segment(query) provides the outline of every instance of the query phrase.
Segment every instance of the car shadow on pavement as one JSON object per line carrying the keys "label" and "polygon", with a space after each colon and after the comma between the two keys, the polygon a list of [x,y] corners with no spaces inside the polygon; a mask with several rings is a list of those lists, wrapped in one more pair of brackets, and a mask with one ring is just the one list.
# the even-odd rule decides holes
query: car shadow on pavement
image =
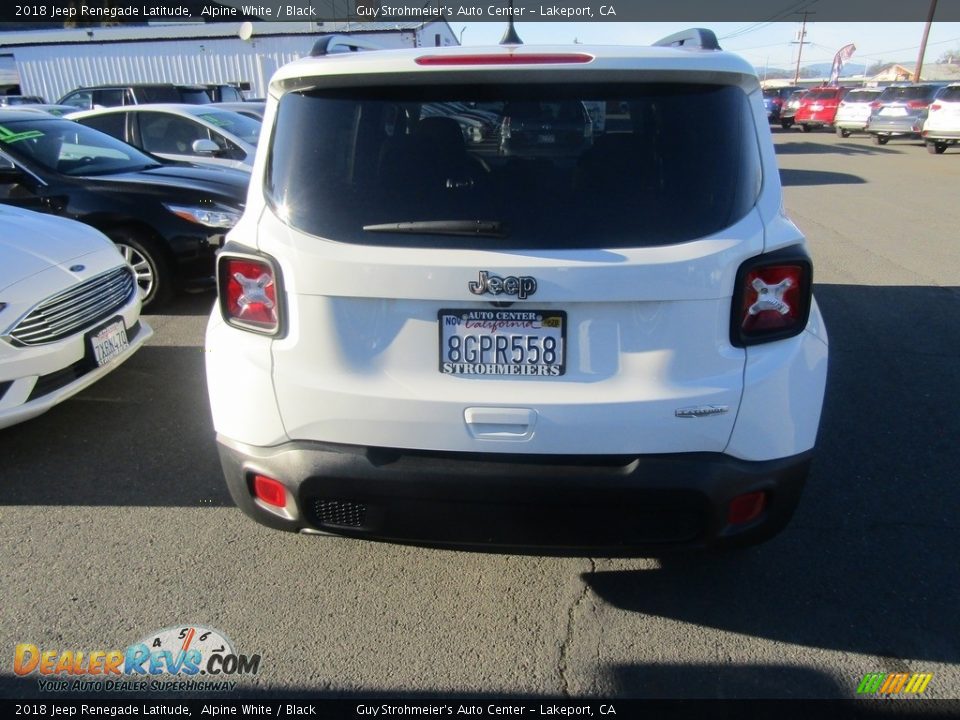
{"label": "car shadow on pavement", "polygon": [[830,335],[830,364],[826,397],[813,467],[797,513],[782,534],[763,546],[718,556],[664,556],[660,569],[637,571],[598,571],[584,577],[603,600],[627,610],[796,645],[924,661],[960,663],[960,618],[956,611],[960,580],[956,562],[960,499],[957,469],[960,465],[960,416],[955,409],[960,390],[960,288],[818,285],[814,289]]}
{"label": "car shadow on pavement", "polygon": [[202,348],[146,345],[119,367],[71,399],[36,418],[0,431],[0,456],[4,457],[2,505],[83,505],[212,507],[232,505],[220,467],[208,403]]}
{"label": "car shadow on pavement", "polygon": [[865,139],[860,143],[847,141],[834,143],[802,141],[794,142],[781,141],[775,144],[775,152],[779,155],[834,154],[851,155],[898,154],[904,154],[903,150],[888,147],[884,147],[871,144],[869,140]]}
{"label": "car shadow on pavement", "polygon": [[865,184],[866,180],[861,177],[852,174],[827,171],[791,169],[780,168],[781,185],[785,187],[796,186],[836,185],[847,184]]}

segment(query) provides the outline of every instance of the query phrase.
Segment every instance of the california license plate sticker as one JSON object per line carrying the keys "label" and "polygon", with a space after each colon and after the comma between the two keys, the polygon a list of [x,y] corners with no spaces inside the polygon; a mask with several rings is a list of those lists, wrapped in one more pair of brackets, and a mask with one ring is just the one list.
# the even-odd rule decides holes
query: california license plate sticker
{"label": "california license plate sticker", "polygon": [[119,356],[129,347],[129,343],[123,318],[119,318],[88,335],[94,357],[98,366],[102,366]]}
{"label": "california license plate sticker", "polygon": [[438,312],[440,332],[439,369],[442,374],[476,376],[558,377],[565,373],[565,349],[566,313],[562,311],[522,309],[493,309],[473,310],[445,309]]}

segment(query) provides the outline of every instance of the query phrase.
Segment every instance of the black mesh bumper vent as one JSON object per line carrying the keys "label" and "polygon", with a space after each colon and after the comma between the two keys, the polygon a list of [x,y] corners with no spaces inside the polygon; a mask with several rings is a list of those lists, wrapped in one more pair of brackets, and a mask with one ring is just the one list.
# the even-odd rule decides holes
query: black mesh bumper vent
{"label": "black mesh bumper vent", "polygon": [[365,521],[367,508],[365,504],[339,500],[330,500],[316,499],[313,503],[313,513],[316,520],[321,525],[358,528],[363,526]]}

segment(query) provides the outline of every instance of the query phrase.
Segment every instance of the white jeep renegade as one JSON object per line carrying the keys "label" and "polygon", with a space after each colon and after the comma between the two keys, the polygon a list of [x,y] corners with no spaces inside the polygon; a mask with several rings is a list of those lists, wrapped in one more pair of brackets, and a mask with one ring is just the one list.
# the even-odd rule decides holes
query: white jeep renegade
{"label": "white jeep renegade", "polygon": [[742,544],[764,540],[783,528],[797,505],[815,443],[827,371],[827,334],[811,292],[812,270],[803,235],[783,213],[779,174],[757,77],[748,62],[720,50],[712,33],[696,29],[648,47],[461,47],[337,53],[334,38],[323,38],[312,56],[285,66],[273,77],[247,207],[218,260],[219,301],[207,330],[207,377],[220,455],[232,496],[243,511],[272,528],[426,544],[536,552],[657,553],[670,547]]}

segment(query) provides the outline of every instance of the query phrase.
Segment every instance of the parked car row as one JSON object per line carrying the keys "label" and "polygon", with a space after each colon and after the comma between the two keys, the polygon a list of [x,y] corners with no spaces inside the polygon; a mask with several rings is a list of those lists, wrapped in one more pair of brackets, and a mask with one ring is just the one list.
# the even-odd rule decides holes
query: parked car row
{"label": "parked car row", "polygon": [[0,203],[82,221],[112,238],[134,270],[143,306],[154,310],[170,299],[178,288],[212,284],[215,250],[223,244],[225,234],[241,216],[250,174],[227,168],[215,168],[163,161],[105,133],[73,121],[39,113],[12,109],[0,111]]}
{"label": "parked car row", "polygon": [[[0,238],[0,429],[44,413],[118,367],[153,335],[150,326],[139,317],[143,308],[157,309],[180,287],[213,284],[215,252],[243,210],[260,121],[214,105],[140,105],[75,113],[76,107],[17,101],[0,109],[0,221],[5,231]],[[77,116],[75,121],[56,117],[66,112]]]}
{"label": "parked car row", "polygon": [[[242,100],[241,95],[205,88],[131,86],[124,88],[87,88],[68,94],[59,105],[46,104],[39,96],[0,96],[0,221],[5,231],[0,238],[0,429],[38,416],[117,368],[154,334],[140,315],[142,308],[158,309],[180,287],[212,284],[216,249],[242,212],[263,109],[262,103],[251,103],[251,112],[241,114],[211,101],[215,99]],[[198,104],[145,105],[141,103],[162,98]],[[115,101],[123,107],[76,111]]]}
{"label": "parked car row", "polygon": [[[929,153],[942,154],[948,145],[960,142],[960,83],[946,85],[939,83],[917,83],[908,85],[892,85],[885,88],[861,88],[825,87],[793,91],[779,111],[775,110],[775,96],[769,95],[768,117],[772,122],[779,122],[785,130],[797,124],[805,133],[820,127],[831,126],[840,137],[848,137],[854,132],[862,132],[870,135],[876,144],[885,145],[893,138],[923,138]],[[768,103],[768,96],[765,90],[764,103]]]}

